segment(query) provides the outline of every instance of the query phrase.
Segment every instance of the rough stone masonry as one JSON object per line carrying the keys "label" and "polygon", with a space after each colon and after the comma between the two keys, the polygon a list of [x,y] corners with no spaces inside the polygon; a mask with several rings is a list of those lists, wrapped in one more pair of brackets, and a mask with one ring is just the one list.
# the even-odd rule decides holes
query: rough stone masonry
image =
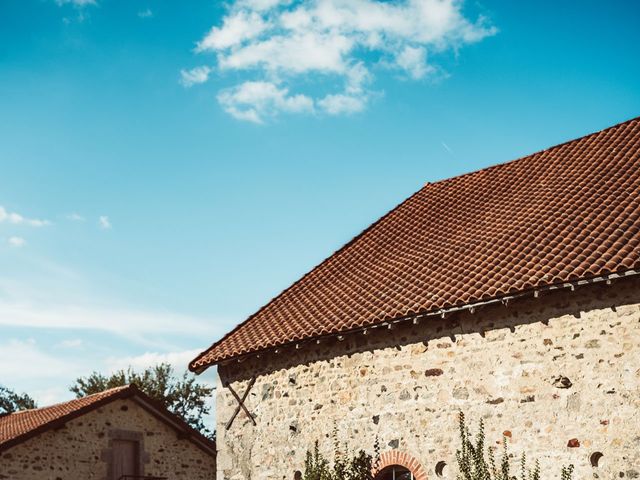
{"label": "rough stone masonry", "polygon": [[187,439],[178,437],[175,431],[130,399],[117,400],[72,420],[60,428],[44,432],[0,453],[0,480],[111,480],[105,455],[113,432],[122,431],[139,435],[142,453],[145,458],[144,475],[170,479],[209,480],[215,477],[216,460],[213,456],[202,451]]}
{"label": "rough stone masonry", "polygon": [[[429,478],[455,478],[455,453],[458,443],[457,413],[464,410],[473,431],[482,417],[486,423],[487,443],[498,447],[506,435],[518,463],[520,451],[540,461],[544,478],[559,478],[561,465],[575,464],[575,478],[640,479],[640,279],[628,278],[612,282],[561,290],[515,301],[506,306],[491,306],[445,318],[431,317],[418,323],[351,334],[282,351],[220,366],[217,394],[218,480],[294,479],[294,472],[303,470],[305,454],[317,439],[326,457],[333,459],[333,434],[350,449],[372,451],[377,437],[387,458],[391,451],[400,462],[415,461],[414,475]],[[228,431],[224,427],[239,403],[225,386],[228,383],[240,396],[255,376],[255,382],[245,402],[258,425],[254,425],[242,410]]]}

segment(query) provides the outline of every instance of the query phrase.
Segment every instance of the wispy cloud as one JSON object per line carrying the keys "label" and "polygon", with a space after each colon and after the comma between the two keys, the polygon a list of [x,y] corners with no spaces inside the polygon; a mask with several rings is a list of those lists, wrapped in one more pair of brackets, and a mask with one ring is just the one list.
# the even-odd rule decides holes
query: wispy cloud
{"label": "wispy cloud", "polygon": [[[447,51],[456,51],[462,46],[479,41],[496,33],[496,29],[483,15],[473,20],[465,17],[462,0],[401,0],[393,2],[378,0],[311,0],[307,2],[294,2],[290,0],[237,0],[230,4],[228,12],[197,44],[196,51],[214,53],[219,72],[231,71],[246,72],[250,79],[219,94],[218,99],[223,108],[236,118],[257,123],[280,113],[322,112],[333,115],[353,113],[365,109],[372,96],[374,71],[390,70],[402,73],[406,78],[417,80],[430,77],[439,70],[433,58]],[[256,84],[266,93],[238,103],[234,98],[248,89],[256,89]],[[300,98],[304,98],[304,108],[292,108],[287,98]],[[313,89],[316,94],[294,92],[301,85]],[[203,83],[208,77],[208,72],[193,83]]]}
{"label": "wispy cloud", "polygon": [[86,218],[79,214],[74,212],[67,215],[66,216],[67,219],[71,221],[80,222],[84,222]]}
{"label": "wispy cloud", "polygon": [[69,339],[61,341],[57,346],[61,348],[68,349],[74,349],[79,347],[83,345],[83,343],[84,343],[82,339],[77,338],[75,339]]}
{"label": "wispy cloud", "polygon": [[17,248],[23,247],[26,243],[26,241],[24,238],[16,236],[10,236],[7,241],[10,246]]}
{"label": "wispy cloud", "polygon": [[32,218],[27,218],[18,213],[12,212],[7,211],[3,206],[0,206],[0,223],[8,223],[16,225],[23,225],[35,227],[41,227],[46,226],[51,224],[51,222],[47,220],[36,219]]}
{"label": "wispy cloud", "polygon": [[91,5],[97,5],[97,1],[95,0],[55,0],[58,5],[60,6],[69,4],[80,7]]}
{"label": "wispy cloud", "polygon": [[145,8],[147,9],[138,12],[138,17],[141,18],[145,19],[153,17],[153,11],[149,8]]}
{"label": "wispy cloud", "polygon": [[[195,333],[213,339],[221,333],[219,325],[231,323],[220,318],[209,318],[183,314],[164,310],[144,308],[123,303],[117,299],[96,294],[96,288],[89,279],[79,272],[58,264],[39,260],[23,267],[30,272],[23,274],[18,271],[10,276],[6,271],[0,271],[0,332],[2,326],[41,329],[105,332],[122,336],[141,345],[171,346],[174,337],[188,338]],[[83,338],[81,334],[74,334],[73,338]]]}
{"label": "wispy cloud", "polygon": [[212,68],[205,66],[200,66],[189,70],[181,70],[180,75],[180,83],[187,88],[197,84],[203,83],[207,81]]}
{"label": "wispy cloud", "polygon": [[161,363],[169,363],[178,371],[185,370],[190,361],[194,359],[197,355],[203,351],[203,348],[180,351],[163,353],[157,352],[147,352],[141,355],[126,357],[110,357],[106,363],[110,371],[124,369],[131,367],[135,370],[142,370]]}
{"label": "wispy cloud", "polygon": [[[0,342],[0,380],[8,385],[16,383],[24,377],[28,377],[31,381],[59,377],[79,370],[73,362],[65,361],[47,353],[41,349],[35,340],[31,339],[24,340],[12,339]],[[16,368],[16,362],[19,362],[20,368]]]}
{"label": "wispy cloud", "polygon": [[[97,304],[62,303],[56,304],[44,304],[27,300],[16,302],[0,298],[0,326],[9,326],[27,328],[63,329],[103,331],[126,337],[130,340],[143,345],[160,345],[166,346],[171,344],[170,336],[177,334],[182,336],[196,332],[212,339],[219,333],[215,320],[159,311],[140,310],[128,308],[117,308],[107,307]],[[157,340],[164,336],[165,340]]]}
{"label": "wispy cloud", "polygon": [[111,229],[112,225],[110,220],[108,216],[100,216],[98,220],[98,223],[101,229]]}

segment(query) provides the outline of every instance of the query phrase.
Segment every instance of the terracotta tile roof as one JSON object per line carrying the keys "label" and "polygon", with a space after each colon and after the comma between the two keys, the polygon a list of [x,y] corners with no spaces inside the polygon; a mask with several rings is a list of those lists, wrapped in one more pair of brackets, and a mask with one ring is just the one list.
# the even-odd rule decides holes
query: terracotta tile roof
{"label": "terracotta tile roof", "polygon": [[120,387],[112,388],[99,393],[46,407],[16,412],[0,417],[0,452],[12,447],[44,432],[62,426],[67,422],[118,399],[135,398],[138,404],[157,418],[182,434],[182,438],[186,438],[211,455],[216,456],[216,442],[206,437],[191,427],[182,419],[169,411],[161,404],[144,393],[133,384]]}
{"label": "terracotta tile roof", "polygon": [[21,411],[0,417],[0,448],[7,442],[18,438],[33,431],[38,430],[50,424],[65,418],[79,411],[81,411],[98,403],[103,404],[105,399],[116,396],[129,388],[128,386],[110,389],[100,393],[46,407]]}
{"label": "terracotta tile roof", "polygon": [[348,330],[402,317],[480,301],[551,285],[640,267],[640,117],[514,161],[427,185],[379,220],[192,361],[190,368],[197,371],[226,359],[300,340]]}

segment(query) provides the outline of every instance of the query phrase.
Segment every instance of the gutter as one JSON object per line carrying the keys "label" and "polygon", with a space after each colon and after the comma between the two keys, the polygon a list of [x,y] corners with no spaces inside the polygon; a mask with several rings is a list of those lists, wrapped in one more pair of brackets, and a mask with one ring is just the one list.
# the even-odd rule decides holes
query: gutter
{"label": "gutter", "polygon": [[506,306],[512,301],[527,297],[538,298],[541,293],[567,289],[574,291],[578,287],[593,284],[605,283],[609,285],[615,280],[640,275],[640,270],[631,269],[618,273],[614,273],[568,282],[559,283],[528,290],[511,295],[507,295],[487,300],[435,310],[424,313],[410,315],[391,320],[387,320],[362,327],[316,336],[303,340],[286,342],[280,345],[242,354],[231,358],[222,360],[193,370],[196,374],[201,374],[210,367],[217,365],[224,366],[233,363],[241,363],[252,357],[260,358],[264,354],[272,353],[279,354],[286,348],[293,347],[298,350],[311,343],[318,344],[330,338],[336,337],[340,341],[344,341],[344,336],[356,333],[367,335],[369,331],[381,328],[393,329],[395,325],[411,321],[413,324],[417,324],[423,319],[430,317],[439,316],[444,319],[448,315],[466,310],[473,314],[479,308],[500,303]]}

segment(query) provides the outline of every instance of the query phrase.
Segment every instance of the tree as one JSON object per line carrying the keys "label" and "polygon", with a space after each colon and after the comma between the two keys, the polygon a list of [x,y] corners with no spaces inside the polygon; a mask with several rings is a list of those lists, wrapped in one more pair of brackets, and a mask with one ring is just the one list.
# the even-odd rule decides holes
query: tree
{"label": "tree", "polygon": [[212,437],[216,435],[204,424],[204,417],[209,414],[211,408],[207,402],[215,388],[197,382],[194,376],[185,371],[181,377],[175,376],[173,368],[167,362],[148,368],[140,373],[135,371],[130,367],[126,370],[119,370],[108,376],[95,372],[87,377],[78,378],[69,390],[79,398],[101,392],[107,389],[133,384],[150,397],[160,402],[170,411],[181,417],[188,424],[205,435]]}
{"label": "tree", "polygon": [[21,394],[17,394],[12,390],[3,386],[0,386],[0,416],[2,416],[22,410],[37,408],[37,404],[30,396],[25,393]]}

